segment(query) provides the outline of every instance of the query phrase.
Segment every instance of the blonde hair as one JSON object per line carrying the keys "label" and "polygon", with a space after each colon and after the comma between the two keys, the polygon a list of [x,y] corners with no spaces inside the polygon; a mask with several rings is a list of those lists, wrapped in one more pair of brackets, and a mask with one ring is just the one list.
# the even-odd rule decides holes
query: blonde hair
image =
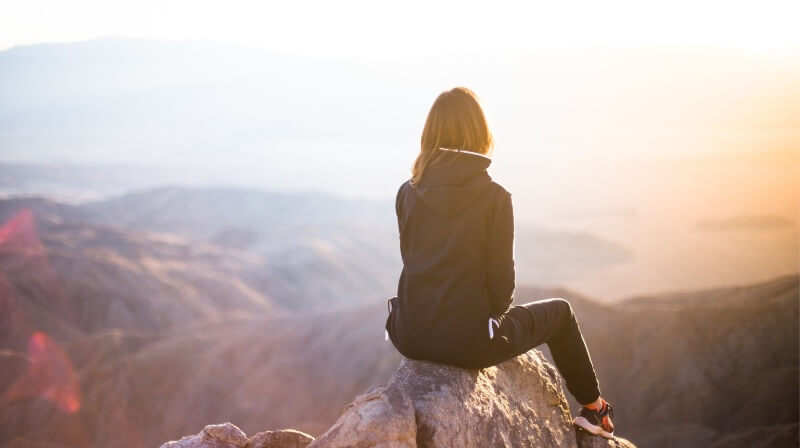
{"label": "blonde hair", "polygon": [[410,182],[412,186],[417,184],[426,168],[436,163],[447,152],[437,150],[441,147],[466,150],[490,156],[494,148],[493,136],[490,130],[479,100],[476,94],[466,87],[456,87],[448,91],[442,92],[433,103],[426,120],[421,139],[421,150],[413,164]]}

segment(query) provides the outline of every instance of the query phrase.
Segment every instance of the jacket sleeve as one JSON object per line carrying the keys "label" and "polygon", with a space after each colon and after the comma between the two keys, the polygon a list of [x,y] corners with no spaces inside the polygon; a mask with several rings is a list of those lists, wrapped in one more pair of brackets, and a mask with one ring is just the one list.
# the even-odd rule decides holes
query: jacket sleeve
{"label": "jacket sleeve", "polygon": [[513,300],[513,294],[515,287],[514,236],[514,221],[511,195],[505,192],[494,208],[494,212],[490,222],[489,229],[487,251],[487,271],[488,290],[492,307],[492,313],[498,315],[507,311]]}
{"label": "jacket sleeve", "polygon": [[406,185],[404,182],[398,189],[397,194],[396,192],[395,206],[398,225],[398,232],[402,227],[402,220],[403,216],[402,209],[402,202],[403,190]]}

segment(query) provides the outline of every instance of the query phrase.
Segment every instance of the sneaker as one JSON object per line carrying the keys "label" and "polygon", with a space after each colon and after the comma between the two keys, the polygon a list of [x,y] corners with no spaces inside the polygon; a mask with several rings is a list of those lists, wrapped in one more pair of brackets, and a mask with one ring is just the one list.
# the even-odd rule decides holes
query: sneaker
{"label": "sneaker", "polygon": [[580,415],[573,420],[573,424],[587,431],[592,434],[600,435],[606,438],[613,438],[614,426],[612,422],[613,410],[611,405],[603,400],[603,407],[600,411],[581,406]]}

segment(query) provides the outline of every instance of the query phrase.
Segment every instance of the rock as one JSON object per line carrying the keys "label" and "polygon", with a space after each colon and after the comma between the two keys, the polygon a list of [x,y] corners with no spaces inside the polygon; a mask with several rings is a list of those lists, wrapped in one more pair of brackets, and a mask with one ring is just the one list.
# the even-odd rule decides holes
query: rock
{"label": "rock", "polygon": [[304,448],[315,439],[309,435],[299,431],[290,429],[285,430],[271,431],[260,432],[253,436],[246,448]]}
{"label": "rock", "polygon": [[172,441],[161,445],[161,448],[245,448],[250,441],[242,430],[229,422],[221,424],[213,425],[208,425],[196,435],[184,437],[177,441]]}
{"label": "rock", "polygon": [[402,388],[387,386],[377,386],[359,396],[350,404],[346,406],[343,414],[332,427],[309,447],[377,447],[384,448],[415,447],[417,431],[415,419],[415,410],[410,397]]}
{"label": "rock", "polygon": [[387,385],[373,388],[345,408],[341,417],[330,429],[310,444],[308,448],[369,447],[389,448],[400,447],[499,447],[541,446],[546,447],[635,447],[629,441],[619,438],[609,440],[579,431],[572,425],[570,412],[562,389],[560,375],[538,350],[531,351],[493,367],[479,370],[470,370],[434,363],[404,359]]}
{"label": "rock", "polygon": [[387,384],[373,387],[345,407],[342,414],[332,427],[315,440],[306,434],[292,430],[261,432],[249,440],[241,430],[230,423],[208,426],[198,434],[165,444],[160,448],[346,448],[505,447],[636,448],[628,441],[621,438],[607,439],[589,434],[574,426],[559,374],[537,349],[487,369],[464,369],[442,364],[404,359]]}
{"label": "rock", "polygon": [[258,433],[249,440],[246,435],[240,428],[228,422],[228,423],[207,426],[198,434],[181,438],[179,441],[172,441],[164,444],[159,448],[304,448],[314,439],[310,435],[294,430],[267,431]]}
{"label": "rock", "polygon": [[589,433],[581,429],[576,429],[576,436],[577,446],[580,448],[604,448],[608,447],[621,448],[634,448],[634,445],[630,441],[618,437],[611,439],[606,439]]}

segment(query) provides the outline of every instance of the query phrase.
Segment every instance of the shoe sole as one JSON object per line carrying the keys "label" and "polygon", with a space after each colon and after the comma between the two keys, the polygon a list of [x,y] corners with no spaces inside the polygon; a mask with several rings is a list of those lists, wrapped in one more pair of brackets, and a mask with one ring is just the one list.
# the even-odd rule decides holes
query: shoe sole
{"label": "shoe sole", "polygon": [[606,431],[601,427],[593,424],[589,422],[586,418],[580,416],[575,418],[572,423],[590,433],[595,435],[599,435],[605,438],[610,439],[614,437],[613,434]]}

